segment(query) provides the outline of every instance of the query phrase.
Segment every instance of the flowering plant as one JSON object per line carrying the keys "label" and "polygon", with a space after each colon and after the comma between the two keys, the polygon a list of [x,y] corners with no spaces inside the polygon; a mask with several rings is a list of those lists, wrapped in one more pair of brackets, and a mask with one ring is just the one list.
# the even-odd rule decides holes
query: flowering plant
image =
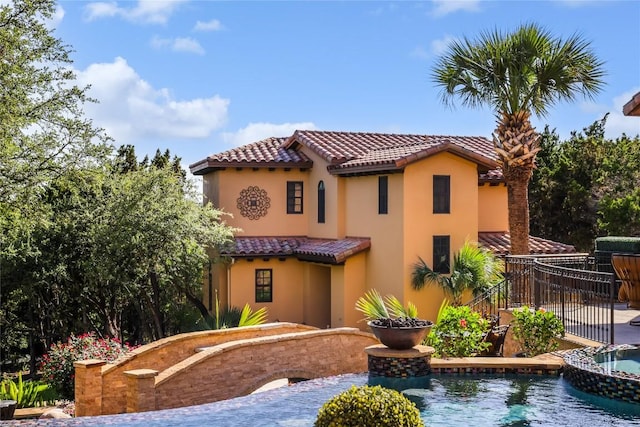
{"label": "flowering plant", "polygon": [[485,335],[490,327],[490,323],[478,313],[473,311],[467,306],[446,306],[442,311],[428,338],[429,344],[434,347],[436,355],[440,357],[462,357],[471,356],[480,353],[491,345],[484,340]]}
{"label": "flowering plant", "polygon": [[56,343],[52,344],[47,354],[43,356],[41,367],[43,381],[47,383],[57,391],[62,398],[73,399],[74,395],[74,368],[73,363],[80,360],[93,359],[99,359],[111,363],[134,348],[127,343],[123,344],[116,338],[98,338],[95,333],[91,332],[79,336],[71,335],[65,343]]}
{"label": "flowering plant", "polygon": [[521,350],[528,356],[531,357],[556,350],[559,345],[555,338],[564,334],[564,328],[562,323],[553,312],[542,309],[535,310],[531,309],[527,306],[512,310],[514,318],[512,322],[513,336],[520,346]]}

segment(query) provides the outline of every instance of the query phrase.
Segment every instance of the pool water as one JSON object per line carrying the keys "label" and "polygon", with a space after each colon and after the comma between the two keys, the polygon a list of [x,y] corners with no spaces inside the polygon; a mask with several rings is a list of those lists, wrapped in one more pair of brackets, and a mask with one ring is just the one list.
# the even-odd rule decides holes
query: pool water
{"label": "pool water", "polygon": [[615,352],[610,352],[602,356],[603,361],[597,363],[601,366],[609,373],[613,371],[621,371],[633,374],[640,374],[640,354],[637,352],[630,353],[619,358]]}
{"label": "pool water", "polygon": [[[436,375],[412,381],[395,381],[386,385],[403,391],[418,407],[427,426],[525,427],[530,426],[640,426],[640,406],[597,397],[575,390],[560,377],[478,376]],[[368,384],[368,374],[353,374],[302,382],[291,386],[225,401],[191,407],[142,413],[95,417],[85,417],[63,420],[43,420],[17,423],[16,425],[97,426],[164,426],[267,427],[311,427],[322,404],[330,398],[354,385]],[[387,379],[377,379],[371,383],[384,383]]]}

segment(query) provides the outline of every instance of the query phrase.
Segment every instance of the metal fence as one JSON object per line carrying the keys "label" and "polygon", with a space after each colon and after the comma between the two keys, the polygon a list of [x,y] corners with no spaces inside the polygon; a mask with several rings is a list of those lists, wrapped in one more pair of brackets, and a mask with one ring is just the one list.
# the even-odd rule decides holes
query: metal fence
{"label": "metal fence", "polygon": [[526,305],[537,309],[542,308],[552,311],[561,319],[567,333],[603,343],[613,343],[614,305],[617,293],[614,275],[606,272],[597,272],[595,259],[584,254],[566,256],[506,256],[505,261],[505,280],[492,288],[482,295],[467,304],[482,314],[497,314],[499,309],[517,307]]}

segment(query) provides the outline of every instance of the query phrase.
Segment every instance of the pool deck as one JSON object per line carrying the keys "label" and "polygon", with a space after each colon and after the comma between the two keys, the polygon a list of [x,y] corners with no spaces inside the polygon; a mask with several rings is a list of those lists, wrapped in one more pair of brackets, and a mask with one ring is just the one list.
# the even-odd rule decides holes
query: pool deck
{"label": "pool deck", "polygon": [[633,319],[640,316],[640,310],[627,308],[627,304],[616,304],[614,311],[614,344],[640,344],[640,326],[632,326],[629,322]]}

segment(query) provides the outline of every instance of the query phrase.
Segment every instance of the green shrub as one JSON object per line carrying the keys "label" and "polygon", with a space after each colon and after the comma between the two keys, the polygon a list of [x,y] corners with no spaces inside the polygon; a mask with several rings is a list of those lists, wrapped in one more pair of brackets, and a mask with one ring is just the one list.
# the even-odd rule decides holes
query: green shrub
{"label": "green shrub", "polygon": [[640,253],[640,237],[606,236],[608,237],[600,237],[595,239],[595,250],[599,251],[608,252],[631,253]]}
{"label": "green shrub", "polygon": [[128,344],[121,344],[117,338],[97,338],[94,333],[88,333],[79,336],[71,335],[65,343],[58,343],[52,344],[47,354],[44,355],[41,367],[43,381],[50,385],[63,398],[74,399],[74,369],[73,362],[82,360],[97,359],[112,362],[132,349]]}
{"label": "green shrub", "polygon": [[555,338],[558,337],[564,333],[564,328],[561,322],[553,312],[542,309],[536,310],[529,309],[528,305],[512,311],[514,318],[512,322],[511,321],[514,339],[519,343],[521,349],[529,358],[541,354],[548,353],[557,349],[559,345]]}
{"label": "green shrub", "polygon": [[490,323],[478,313],[473,311],[467,306],[445,306],[439,315],[439,319],[433,328],[428,338],[428,344],[434,347],[435,355],[439,357],[466,357],[478,354],[489,347],[491,345],[483,339],[490,327]]}
{"label": "green shrub", "polygon": [[40,381],[29,380],[25,381],[22,380],[22,373],[20,372],[16,380],[9,378],[3,379],[0,383],[0,400],[12,400],[17,401],[16,408],[29,408],[43,405],[55,402],[55,394],[48,385]]}
{"label": "green shrub", "polygon": [[397,391],[377,386],[353,386],[348,390],[335,396],[326,402],[319,411],[317,418],[314,424],[315,427],[424,427],[420,414],[414,403]]}

